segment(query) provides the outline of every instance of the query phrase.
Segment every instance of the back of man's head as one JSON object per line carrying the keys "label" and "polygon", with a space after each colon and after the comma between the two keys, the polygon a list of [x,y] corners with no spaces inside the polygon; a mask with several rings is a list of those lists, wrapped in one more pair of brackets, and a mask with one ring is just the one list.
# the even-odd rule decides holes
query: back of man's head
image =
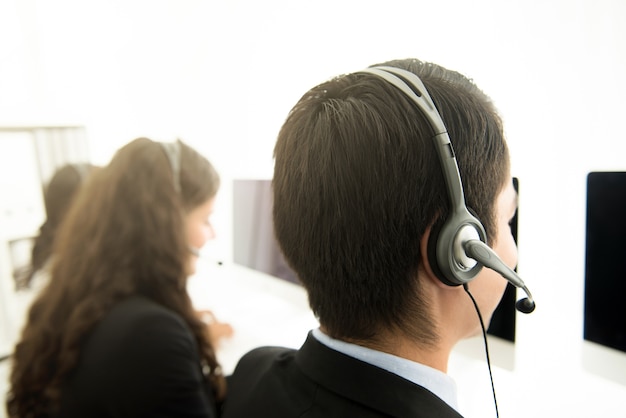
{"label": "back of man's head", "polygon": [[[308,291],[310,304],[326,331],[333,337],[360,340],[372,339],[383,329],[396,329],[425,344],[434,342],[437,336],[428,311],[428,301],[421,292],[417,273],[421,262],[420,242],[428,228],[447,215],[449,204],[441,167],[432,140],[432,128],[414,103],[401,91],[376,75],[356,72],[329,80],[308,91],[293,108],[279,134],[275,149],[274,194],[274,223],[278,240],[286,258]],[[459,74],[436,65],[415,60],[398,60],[380,64],[406,69],[418,75],[428,90],[442,117],[455,148],[468,204],[482,222],[489,239],[495,235],[495,201],[507,178],[509,165],[508,154],[500,119],[491,102],[471,81]]]}

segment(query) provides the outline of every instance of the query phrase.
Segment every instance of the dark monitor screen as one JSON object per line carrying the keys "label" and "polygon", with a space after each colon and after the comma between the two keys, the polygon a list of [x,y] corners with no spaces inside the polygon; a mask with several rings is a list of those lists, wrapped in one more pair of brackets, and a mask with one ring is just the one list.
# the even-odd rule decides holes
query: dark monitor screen
{"label": "dark monitor screen", "polygon": [[626,275],[623,263],[626,255],[626,172],[590,172],[587,177],[586,218],[585,286],[584,293],[584,339],[607,347],[626,352],[626,304],[623,299],[626,294]]}
{"label": "dark monitor screen", "polygon": [[[512,342],[515,342],[516,324],[516,312],[515,305],[517,298],[517,289],[512,284],[508,283],[503,296],[493,315],[487,333]],[[518,241],[518,225],[519,207],[515,213],[510,223],[511,231],[516,245]],[[519,179],[514,177],[513,182],[515,190],[519,193]]]}
{"label": "dark monitor screen", "polygon": [[272,213],[273,203],[271,180],[267,179],[235,179],[233,185],[233,262],[288,281],[299,283],[295,272],[287,265],[274,234]]}

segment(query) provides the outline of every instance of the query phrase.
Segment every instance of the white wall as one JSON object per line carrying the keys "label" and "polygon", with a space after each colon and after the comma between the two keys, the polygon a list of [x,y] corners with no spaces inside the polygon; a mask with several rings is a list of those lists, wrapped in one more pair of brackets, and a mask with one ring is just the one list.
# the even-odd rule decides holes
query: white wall
{"label": "white wall", "polygon": [[[105,163],[117,147],[139,135],[168,139],[179,135],[207,155],[222,173],[225,183],[216,220],[221,237],[209,251],[222,258],[230,258],[229,180],[235,177],[271,177],[273,140],[290,107],[309,88],[331,76],[392,58],[415,57],[439,63],[469,75],[494,99],[504,118],[513,159],[513,174],[520,178],[519,271],[533,292],[539,308],[530,316],[519,316],[514,371],[494,370],[502,416],[626,416],[623,406],[626,385],[583,369],[582,327],[584,266],[585,174],[591,170],[626,169],[623,154],[626,148],[620,124],[626,87],[626,3],[619,0],[533,0],[519,1],[485,0],[400,1],[334,0],[302,1],[114,0],[104,1],[56,0],[0,0],[0,125],[35,123],[78,123],[87,125],[95,163]],[[461,367],[459,391],[475,392],[471,379],[474,370]],[[626,376],[626,360],[618,356],[611,368]],[[484,380],[484,364],[480,364],[480,380]]]}

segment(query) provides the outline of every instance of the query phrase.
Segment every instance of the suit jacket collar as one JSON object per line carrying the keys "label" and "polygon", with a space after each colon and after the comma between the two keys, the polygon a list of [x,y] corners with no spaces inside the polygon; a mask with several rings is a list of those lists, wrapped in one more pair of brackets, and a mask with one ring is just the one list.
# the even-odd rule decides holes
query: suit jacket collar
{"label": "suit jacket collar", "polygon": [[419,416],[435,416],[443,418],[458,418],[462,416],[431,392],[424,388],[394,374],[331,349],[320,343],[309,333],[307,339],[302,347],[296,354],[296,362],[307,376],[329,390],[354,401],[366,405],[370,408],[392,416],[405,418]]}

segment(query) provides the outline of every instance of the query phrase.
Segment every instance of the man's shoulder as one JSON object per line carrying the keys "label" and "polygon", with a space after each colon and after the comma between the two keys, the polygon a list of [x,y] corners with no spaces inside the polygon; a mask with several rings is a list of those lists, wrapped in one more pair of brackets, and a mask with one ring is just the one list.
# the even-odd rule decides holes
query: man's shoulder
{"label": "man's shoulder", "polygon": [[241,357],[233,373],[227,377],[228,387],[228,396],[225,402],[222,417],[227,418],[236,418],[252,416],[270,416],[278,418],[300,416],[310,408],[314,391],[314,384],[304,377],[295,361],[297,350],[290,348],[271,346],[264,346],[251,350]]}
{"label": "man's shoulder", "polygon": [[264,373],[274,365],[282,363],[285,364],[292,362],[297,351],[295,349],[291,348],[276,346],[264,346],[262,347],[254,348],[242,356],[237,365],[233,374],[248,373],[252,371],[258,374]]}
{"label": "man's shoulder", "polygon": [[263,347],[252,350],[242,357],[233,375],[229,376],[229,398],[226,403],[223,418],[236,418],[248,416],[254,411],[278,418],[298,416],[317,417],[343,417],[348,416],[371,417],[461,417],[458,413],[426,389],[397,375],[327,347],[310,334],[300,350],[278,347]]}

